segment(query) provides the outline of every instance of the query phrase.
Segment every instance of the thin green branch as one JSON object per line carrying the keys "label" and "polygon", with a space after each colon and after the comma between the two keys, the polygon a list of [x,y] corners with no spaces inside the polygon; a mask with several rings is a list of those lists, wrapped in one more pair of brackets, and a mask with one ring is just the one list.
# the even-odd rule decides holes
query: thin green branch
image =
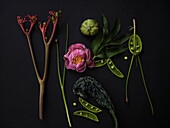
{"label": "thin green branch", "polygon": [[134,55],[132,55],[131,62],[130,64],[128,73],[126,81],[126,101],[128,104],[128,82],[130,74],[131,68],[133,63]]}
{"label": "thin green branch", "polygon": [[141,62],[139,56],[137,55],[138,60],[140,69],[141,71],[141,73],[144,85],[147,96],[149,101],[152,113],[153,116],[154,114],[153,106],[149,95],[149,94],[146,84],[143,71]]}
{"label": "thin green branch", "polygon": [[[64,104],[67,117],[68,122],[70,127],[72,127],[69,115],[67,104],[65,95],[64,88],[61,78],[60,68],[59,55],[59,48],[58,43],[56,43],[57,47],[57,62],[58,74],[60,85],[62,93],[63,100]],[[64,75],[64,77],[65,77],[65,76]]]}
{"label": "thin green branch", "polygon": [[[68,45],[68,24],[66,24],[66,40],[65,51],[65,55],[67,53]],[[65,77],[66,71],[65,62],[64,60],[64,64],[63,75],[63,87],[65,84]]]}
{"label": "thin green branch", "polygon": [[137,64],[138,60],[136,56],[135,58],[136,64],[136,69],[137,67],[137,66],[138,62]]}
{"label": "thin green branch", "polygon": [[60,66],[59,62],[60,64],[59,59],[59,50],[58,43],[56,43],[57,49],[57,64],[58,74],[60,85],[63,89],[63,87],[60,73]]}

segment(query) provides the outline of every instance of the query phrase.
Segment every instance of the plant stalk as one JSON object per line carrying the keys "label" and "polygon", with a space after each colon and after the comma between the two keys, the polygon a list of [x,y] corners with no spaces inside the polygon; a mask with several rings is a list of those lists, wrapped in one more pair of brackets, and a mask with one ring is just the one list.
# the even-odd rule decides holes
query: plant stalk
{"label": "plant stalk", "polygon": [[149,95],[149,94],[146,84],[143,71],[141,62],[139,56],[137,56],[139,64],[139,66],[140,68],[143,81],[146,93],[149,101],[152,113],[153,116],[154,114],[153,106]]}
{"label": "plant stalk", "polygon": [[28,33],[26,33],[27,38],[28,42],[31,55],[33,64],[36,74],[39,84],[40,88],[39,95],[39,119],[42,120],[43,118],[43,105],[44,89],[45,83],[47,75],[48,64],[49,52],[49,45],[44,42],[45,46],[45,61],[44,72],[42,80],[40,76],[41,75],[39,75],[35,60],[32,47],[31,44],[30,37]]}
{"label": "plant stalk", "polygon": [[39,119],[42,120],[43,118],[43,106],[44,92],[44,82],[42,81],[40,85],[39,99]]}
{"label": "plant stalk", "polygon": [[131,62],[130,64],[128,73],[126,81],[126,101],[128,104],[128,82],[131,70],[131,68],[133,63],[134,55],[132,55]]}
{"label": "plant stalk", "polygon": [[[67,53],[68,45],[68,24],[66,24],[66,40],[65,51],[65,55]],[[63,75],[63,87],[65,84],[65,75],[66,71],[65,62],[64,60],[64,64]]]}
{"label": "plant stalk", "polygon": [[41,79],[39,74],[38,71],[35,60],[32,47],[30,37],[28,33],[26,33],[26,35],[28,42],[29,47],[32,59],[33,64],[36,74],[37,78],[40,84]]}
{"label": "plant stalk", "polygon": [[45,65],[44,70],[43,79],[42,79],[45,83],[46,80],[47,72],[49,60],[49,45],[47,44],[45,44]]}
{"label": "plant stalk", "polygon": [[62,93],[63,100],[64,104],[67,117],[68,122],[70,127],[72,127],[69,115],[67,104],[65,96],[64,87],[64,85],[62,83],[60,72],[59,57],[59,52],[58,43],[56,43],[57,47],[57,62],[58,74],[60,85]]}

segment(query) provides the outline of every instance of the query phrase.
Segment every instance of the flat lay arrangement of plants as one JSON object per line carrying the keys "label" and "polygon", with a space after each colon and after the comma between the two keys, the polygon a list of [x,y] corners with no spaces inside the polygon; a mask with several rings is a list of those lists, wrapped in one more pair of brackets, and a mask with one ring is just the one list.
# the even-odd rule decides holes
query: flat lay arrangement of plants
{"label": "flat lay arrangement of plants", "polygon": [[[57,54],[56,58],[53,59],[58,61],[56,65],[58,75],[57,77],[59,81],[56,86],[60,86],[63,102],[64,109],[66,114],[68,125],[70,127],[74,126],[71,121],[70,114],[76,120],[78,117],[91,120],[95,123],[100,123],[101,120],[98,118],[98,114],[102,114],[104,108],[109,112],[113,120],[114,124],[113,128],[118,128],[119,121],[117,118],[118,113],[116,111],[116,104],[113,98],[109,96],[110,91],[106,91],[105,87],[109,85],[100,84],[97,79],[93,76],[79,76],[79,77],[72,87],[73,94],[77,97],[77,101],[72,105],[75,106],[78,104],[76,102],[80,103],[83,109],[81,110],[75,110],[73,114],[69,112],[69,108],[73,106],[67,106],[67,100],[70,100],[65,94],[65,88],[67,88],[67,84],[65,82],[66,78],[69,77],[66,73],[67,70],[72,70],[81,74],[86,71],[86,68],[89,68],[89,70],[93,70],[93,68],[97,68],[99,71],[101,66],[107,66],[110,73],[117,77],[121,81],[125,81],[124,87],[126,91],[125,97],[127,97],[123,99],[127,104],[129,100],[128,95],[128,83],[133,62],[134,58],[136,58],[136,62],[138,62],[139,68],[141,72],[141,76],[145,90],[151,110],[151,114],[154,115],[154,108],[147,88],[141,61],[139,55],[142,50],[142,41],[137,33],[136,35],[137,26],[134,19],[132,19],[133,27],[131,27],[129,33],[120,34],[121,28],[121,24],[120,20],[116,17],[113,24],[108,21],[104,14],[101,14],[101,24],[97,23],[97,19],[88,19],[85,17],[83,22],[80,25],[80,32],[84,35],[83,38],[92,38],[91,48],[87,48],[84,43],[69,43],[69,22],[66,26],[65,34],[66,42],[61,44],[59,40],[54,38],[57,30],[57,24],[62,17],[62,13],[59,9],[59,11],[51,11],[48,13],[52,16],[48,16],[48,21],[42,23],[38,21],[37,15],[28,15],[24,18],[18,15],[17,20],[19,25],[26,37],[32,60],[33,65],[39,86],[39,119],[43,121],[43,105],[44,93],[46,84],[46,80],[48,77],[47,73],[50,60],[49,59],[50,43],[56,43]],[[32,42],[35,42],[31,38],[31,33],[35,25],[38,25],[42,36],[43,43],[45,47],[44,66],[44,70],[43,77],[39,74],[36,63],[32,46]],[[121,71],[119,65],[115,65],[113,59],[115,56],[120,57],[125,51],[129,51],[132,55],[130,64],[128,72],[124,75]],[[51,22],[53,28],[49,39],[47,38],[48,26]],[[62,50],[66,53],[63,55],[59,55],[59,46],[63,44],[66,48]],[[61,74],[60,67],[60,61],[64,62],[64,68]],[[89,98],[93,99],[98,105],[94,105],[88,101]],[[24,26],[28,19],[30,23],[30,27],[29,29]],[[126,61],[127,56],[123,57]],[[64,58],[60,60],[60,56]],[[76,40],[75,42],[80,42]],[[63,74],[63,76],[60,75]]]}

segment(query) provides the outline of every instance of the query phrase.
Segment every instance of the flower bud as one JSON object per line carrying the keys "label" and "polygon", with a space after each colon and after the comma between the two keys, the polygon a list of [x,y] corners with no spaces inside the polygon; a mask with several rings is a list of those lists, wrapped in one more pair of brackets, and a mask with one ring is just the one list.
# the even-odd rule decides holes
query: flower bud
{"label": "flower bud", "polygon": [[61,14],[62,12],[60,9],[58,13]]}
{"label": "flower bud", "polygon": [[38,25],[41,25],[41,22],[38,22]]}
{"label": "flower bud", "polygon": [[86,19],[88,20],[85,20],[82,24],[80,28],[81,32],[85,35],[89,35],[93,36],[93,35],[97,34],[98,30],[99,29],[98,24],[95,20],[91,19]]}
{"label": "flower bud", "polygon": [[57,13],[56,11],[55,16],[58,17],[58,12]]}
{"label": "flower bud", "polygon": [[53,15],[52,17],[52,21],[55,22],[55,19]]}

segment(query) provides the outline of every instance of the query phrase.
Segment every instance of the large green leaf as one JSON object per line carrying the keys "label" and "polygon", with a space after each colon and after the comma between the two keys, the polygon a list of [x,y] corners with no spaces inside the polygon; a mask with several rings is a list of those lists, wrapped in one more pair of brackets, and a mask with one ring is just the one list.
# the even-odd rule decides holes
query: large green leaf
{"label": "large green leaf", "polygon": [[107,35],[109,30],[108,23],[108,22],[105,16],[104,15],[103,13],[102,16],[102,25],[104,30],[104,34]]}
{"label": "large green leaf", "polygon": [[111,43],[103,44],[100,49],[101,50],[106,47],[109,46],[114,46],[121,45],[127,41],[129,39],[130,35],[131,34],[125,34],[121,36],[112,41]]}
{"label": "large green leaf", "polygon": [[122,47],[116,47],[106,48],[99,52],[100,53],[96,55],[96,57],[105,59],[106,58],[107,59],[119,54],[125,52],[128,48],[124,46],[120,46]]}
{"label": "large green leaf", "polygon": [[94,56],[96,55],[99,48],[100,48],[101,44],[102,43],[104,38],[103,32],[104,31],[100,29],[98,33],[92,43],[92,45],[91,45]]}
{"label": "large green leaf", "polygon": [[115,37],[116,37],[119,32],[121,27],[120,22],[120,21],[121,20],[117,19],[116,18],[115,23],[113,27],[107,37],[106,42],[107,43],[113,40],[114,38]]}

